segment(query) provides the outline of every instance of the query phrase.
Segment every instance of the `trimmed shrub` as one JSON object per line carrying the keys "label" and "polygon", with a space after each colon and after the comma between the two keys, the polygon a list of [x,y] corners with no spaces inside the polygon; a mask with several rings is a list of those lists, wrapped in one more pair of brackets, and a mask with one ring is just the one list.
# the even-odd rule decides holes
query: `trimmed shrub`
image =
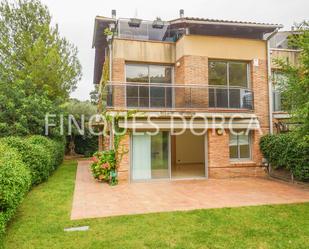
{"label": "trimmed shrub", "polygon": [[4,232],[4,227],[8,220],[12,217],[16,210],[16,209],[23,199],[25,194],[27,193],[31,185],[31,175],[29,170],[27,166],[22,162],[21,158],[16,150],[7,146],[6,144],[0,143],[0,231]]}
{"label": "trimmed shrub", "polygon": [[285,168],[292,171],[295,178],[302,181],[309,181],[309,142],[302,139],[296,136],[292,133],[286,133],[288,134],[271,135],[267,135],[262,137],[260,141],[260,148],[264,156],[268,161],[274,168]]}
{"label": "trimmed shrub", "polygon": [[49,165],[50,167],[50,159],[46,155],[44,148],[40,145],[30,143],[27,139],[22,138],[18,137],[7,137],[1,139],[1,142],[6,144],[12,148],[16,149],[20,155],[22,160],[30,170],[32,179],[32,184],[38,184],[48,179],[50,170]]}
{"label": "trimmed shrub", "polygon": [[49,174],[54,171],[54,170],[57,166],[57,163],[55,155],[57,155],[57,149],[56,149],[54,144],[53,141],[46,137],[38,135],[34,135],[34,136],[27,137],[26,139],[29,143],[40,146],[44,149],[45,157],[46,157],[48,162],[47,166]]}

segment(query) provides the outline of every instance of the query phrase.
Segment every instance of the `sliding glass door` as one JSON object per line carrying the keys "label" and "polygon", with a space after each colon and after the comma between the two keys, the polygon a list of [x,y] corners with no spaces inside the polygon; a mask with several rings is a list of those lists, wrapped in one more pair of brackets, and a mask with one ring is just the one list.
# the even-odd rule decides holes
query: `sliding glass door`
{"label": "sliding glass door", "polygon": [[164,131],[159,133],[156,135],[149,135],[145,133],[136,134],[131,137],[133,138],[132,145],[132,180],[142,180],[159,179],[170,178],[169,147],[169,133]]}

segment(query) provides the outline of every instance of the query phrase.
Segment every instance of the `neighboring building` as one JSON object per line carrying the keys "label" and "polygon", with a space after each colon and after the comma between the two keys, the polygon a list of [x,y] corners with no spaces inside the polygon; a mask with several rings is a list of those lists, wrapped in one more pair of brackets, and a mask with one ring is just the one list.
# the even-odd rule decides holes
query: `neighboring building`
{"label": "neighboring building", "polygon": [[[262,156],[259,148],[260,130],[265,134],[270,132],[272,126],[270,117],[271,83],[269,79],[270,68],[268,39],[279,29],[281,25],[216,20],[184,17],[182,11],[180,18],[165,23],[160,20],[148,21],[136,19],[116,19],[115,12],[113,18],[96,17],[93,45],[96,51],[94,78],[94,83],[98,84],[101,78],[103,65],[106,58],[110,58],[110,81],[106,87],[107,111],[112,114],[123,113],[129,110],[137,110],[142,113],[137,119],[126,122],[120,120],[119,125],[129,130],[121,144],[130,152],[123,155],[118,171],[120,181],[132,181],[158,179],[199,178],[218,178],[261,175],[265,173],[262,163]],[[194,135],[187,129],[183,135],[171,135],[171,122],[177,131],[185,121],[188,126],[190,117],[199,116],[189,123],[196,129],[204,129],[204,120],[208,121],[209,129],[204,135]],[[153,131],[154,127],[145,122],[150,115],[157,115],[151,121],[161,129],[157,135],[141,134],[146,131]],[[227,128],[231,124],[234,129],[250,129],[248,134],[232,135]],[[105,28],[110,28],[114,35],[104,35]],[[130,130],[136,128],[141,135],[132,135]],[[224,117],[224,123],[213,116]],[[173,120],[169,117],[179,115]]]}
{"label": "neighboring building", "polygon": [[289,130],[290,120],[290,115],[284,110],[284,106],[280,91],[277,86],[278,83],[286,80],[286,78],[282,72],[280,66],[276,62],[277,58],[283,60],[295,66],[298,66],[298,61],[300,50],[291,46],[288,41],[289,37],[294,34],[297,34],[297,31],[282,31],[277,33],[270,39],[271,57],[271,65],[273,93],[272,97],[273,101],[273,105],[272,107],[273,111],[273,115],[274,131],[278,133],[285,132]]}

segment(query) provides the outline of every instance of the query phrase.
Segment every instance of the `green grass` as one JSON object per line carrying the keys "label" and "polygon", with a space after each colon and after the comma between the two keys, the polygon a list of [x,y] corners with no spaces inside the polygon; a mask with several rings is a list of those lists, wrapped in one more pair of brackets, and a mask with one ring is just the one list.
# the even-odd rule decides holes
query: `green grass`
{"label": "green grass", "polygon": [[[238,208],[233,208],[164,213],[85,220],[77,221],[70,221],[70,215],[76,168],[76,163],[71,161],[63,164],[47,182],[33,189],[22,204],[15,218],[10,224],[7,230],[7,234],[4,239],[4,246],[8,249],[21,249],[25,248],[46,249],[57,248],[61,249],[68,248],[109,248],[125,249],[156,248],[175,248],[179,249],[200,248],[235,248],[239,249],[257,248],[261,249],[270,248],[289,248],[302,249],[309,248],[309,204],[265,206]],[[91,230],[83,232],[63,232],[65,227],[89,225]]]}

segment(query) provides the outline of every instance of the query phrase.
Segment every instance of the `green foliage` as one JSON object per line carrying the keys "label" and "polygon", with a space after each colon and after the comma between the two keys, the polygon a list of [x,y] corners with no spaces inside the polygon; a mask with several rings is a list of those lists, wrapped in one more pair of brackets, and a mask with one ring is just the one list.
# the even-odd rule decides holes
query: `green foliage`
{"label": "green foliage", "polygon": [[52,25],[51,16],[46,6],[42,5],[40,1],[36,0],[20,0],[14,3],[3,1],[0,4],[0,136],[15,135],[42,134],[44,127],[44,119],[45,113],[53,113],[58,114],[62,111],[61,106],[69,97],[69,93],[75,89],[77,83],[81,77],[81,67],[77,55],[77,49],[64,38],[59,35],[58,27]]}
{"label": "green foliage", "polygon": [[0,233],[4,231],[5,225],[8,220],[12,217],[15,212],[17,207],[21,202],[29,189],[31,184],[31,176],[28,168],[22,161],[17,151],[9,147],[5,144],[0,143]]}
{"label": "green foliage", "polygon": [[57,155],[57,149],[56,149],[54,144],[51,140],[46,137],[44,137],[39,135],[36,135],[32,136],[27,138],[27,139],[30,144],[41,146],[43,149],[44,147],[45,155],[45,156],[47,160],[47,165],[49,175],[57,166],[57,163],[55,155]]}
{"label": "green foliage", "polygon": [[[25,165],[29,168],[31,175],[32,180],[32,184],[35,185],[47,180],[51,172],[63,161],[64,149],[64,142],[60,140],[56,141],[39,136],[36,136],[32,138],[10,137],[1,138],[0,142],[4,144],[11,148],[16,149]],[[53,160],[54,164],[51,163]]]}
{"label": "green foliage", "polygon": [[292,115],[295,122],[302,124],[299,129],[299,133],[303,136],[309,136],[309,68],[309,22],[304,22],[296,26],[297,32],[293,35],[289,37],[289,46],[300,49],[299,61],[298,65],[293,65],[286,61],[280,60],[276,61],[281,68],[283,73],[288,77],[286,81],[279,82],[279,88],[282,93],[282,97],[285,101],[286,105],[284,107],[285,110],[289,111]]}
{"label": "green foliage", "polygon": [[[79,127],[81,127],[81,129],[84,124],[84,134],[80,134],[78,130],[72,122],[72,134],[67,137],[68,142],[67,143],[68,151],[70,155],[74,155],[75,153],[82,154],[86,156],[91,156],[97,149],[97,141],[95,144],[94,141],[98,139],[91,135],[88,124],[89,120],[93,115],[97,113],[97,108],[94,104],[89,101],[81,101],[72,99],[64,105],[65,110],[68,115],[72,115],[76,121]],[[74,147],[72,150],[72,146]]]}
{"label": "green foliage", "polygon": [[291,171],[296,179],[303,181],[309,181],[309,141],[307,141],[303,138],[298,137],[297,135],[291,132],[291,133],[275,135],[267,135],[262,137],[260,141],[260,147],[262,152],[264,156],[268,161],[274,168],[285,168]]}
{"label": "green foliage", "polygon": [[62,163],[64,158],[65,150],[66,141],[64,137],[60,138],[51,140],[54,145],[55,149],[55,159],[56,167],[57,167]]}
{"label": "green foliage", "polygon": [[24,138],[18,137],[8,137],[0,139],[0,234],[4,231],[5,225],[13,215],[17,207],[29,189],[31,184],[35,185],[47,180],[52,171],[62,162],[64,153],[64,140],[52,140],[45,137],[36,135],[31,137]]}
{"label": "green foliage", "polygon": [[26,166],[30,169],[32,180],[32,184],[37,184],[44,181],[48,178],[50,169],[49,168],[49,160],[46,156],[45,150],[42,146],[35,144],[30,143],[27,139],[18,137],[7,137],[0,140],[0,141],[8,146],[17,150],[20,155],[22,160]]}
{"label": "green foliage", "polygon": [[107,151],[99,152],[95,153],[92,159],[94,161],[91,165],[91,170],[94,177],[96,179],[99,181],[104,181],[112,183],[111,181],[112,179],[111,174],[115,173],[116,171],[116,162],[115,151],[113,150],[109,150],[111,151]]}
{"label": "green foliage", "polygon": [[74,137],[75,143],[75,150],[77,154],[80,154],[85,156],[86,157],[91,157],[98,149],[98,137],[96,136],[92,136],[89,134],[90,135],[80,136],[76,136]]}

